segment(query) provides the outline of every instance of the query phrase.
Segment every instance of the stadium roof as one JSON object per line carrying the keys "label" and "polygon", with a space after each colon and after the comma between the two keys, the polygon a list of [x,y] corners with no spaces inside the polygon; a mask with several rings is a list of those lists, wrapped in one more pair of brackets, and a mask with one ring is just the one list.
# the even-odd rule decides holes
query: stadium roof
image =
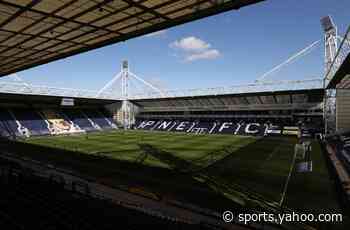
{"label": "stadium roof", "polygon": [[19,71],[66,57],[149,33],[212,15],[260,2],[265,0],[0,0],[0,77]]}
{"label": "stadium roof", "polygon": [[[10,105],[13,106],[27,106],[31,107],[33,106],[37,107],[38,106],[42,106],[46,108],[52,107],[56,107],[61,106],[62,99],[63,97],[58,96],[38,95],[11,94],[5,93],[0,93],[0,106],[7,107]],[[120,101],[104,99],[83,98],[75,97],[74,100],[74,106],[102,106],[111,104],[120,103]]]}
{"label": "stadium roof", "polygon": [[237,85],[225,87],[219,87],[200,89],[191,89],[179,90],[163,91],[161,95],[160,92],[151,92],[147,94],[134,95],[130,95],[129,99],[136,100],[145,99],[176,98],[185,98],[192,97],[209,96],[230,95],[253,94],[257,94],[265,92],[269,93],[278,92],[307,90],[318,89],[323,89],[323,79],[308,79],[306,80],[283,81],[265,82],[259,82],[251,84],[241,85]]}
{"label": "stadium roof", "polygon": [[348,54],[341,66],[338,68],[335,74],[329,83],[327,87],[328,88],[337,88],[337,87],[341,88],[345,88],[345,86],[346,84],[348,88],[350,86],[349,83],[350,69],[350,54]]}
{"label": "stadium roof", "polygon": [[131,102],[141,107],[145,111],[182,111],[219,110],[223,111],[232,110],[238,111],[239,110],[276,110],[321,109],[324,95],[324,89],[320,88],[315,88],[313,89],[304,89],[294,90],[278,91],[252,92],[233,94],[210,95],[204,96],[184,97],[162,98],[131,100]]}

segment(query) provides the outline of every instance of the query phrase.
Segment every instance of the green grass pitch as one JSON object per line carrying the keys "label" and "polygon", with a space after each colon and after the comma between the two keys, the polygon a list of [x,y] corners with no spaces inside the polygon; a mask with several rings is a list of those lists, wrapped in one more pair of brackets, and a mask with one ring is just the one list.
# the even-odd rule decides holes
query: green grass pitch
{"label": "green grass pitch", "polygon": [[[66,151],[47,151],[43,152],[31,151],[31,157],[50,162],[55,165],[63,166],[117,185],[123,184],[140,186],[153,192],[172,197],[177,196],[203,206],[217,209],[228,208],[234,203],[227,202],[222,188],[238,186],[258,194],[270,201],[279,202],[290,168],[294,153],[294,144],[298,141],[294,137],[267,137],[263,138],[227,135],[198,135],[179,133],[134,131],[112,131],[101,133],[91,133],[87,135],[47,137],[38,137],[25,140],[27,144],[43,146],[52,149],[60,149]],[[338,210],[325,162],[318,143],[314,141],[312,156],[314,164],[314,172],[301,174],[293,171],[287,192],[286,201],[287,207],[304,211],[324,211],[324,207],[330,210]],[[204,177],[199,175],[214,178],[217,188],[211,184],[202,182]],[[150,146],[157,151],[149,153],[142,147],[144,145]],[[318,202],[321,198],[323,203]]]}

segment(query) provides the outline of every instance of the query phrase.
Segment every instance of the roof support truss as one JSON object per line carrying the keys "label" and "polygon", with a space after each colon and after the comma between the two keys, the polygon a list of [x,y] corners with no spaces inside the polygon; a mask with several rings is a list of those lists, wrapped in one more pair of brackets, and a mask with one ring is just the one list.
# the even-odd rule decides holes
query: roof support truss
{"label": "roof support truss", "polygon": [[63,1],[41,0],[0,0],[0,51],[2,55],[0,59],[0,77],[22,70],[63,58],[142,35],[164,29],[198,19],[263,1],[264,0],[224,0],[220,1],[206,0],[120,0],[68,0]]}

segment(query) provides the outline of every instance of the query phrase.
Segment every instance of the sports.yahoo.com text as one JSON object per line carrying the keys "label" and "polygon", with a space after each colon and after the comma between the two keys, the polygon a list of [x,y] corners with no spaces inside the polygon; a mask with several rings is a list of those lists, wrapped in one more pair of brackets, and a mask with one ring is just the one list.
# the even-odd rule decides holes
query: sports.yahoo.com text
{"label": "sports.yahoo.com text", "polygon": [[343,215],[338,213],[324,213],[320,214],[302,213],[298,213],[294,212],[288,213],[276,214],[264,212],[258,213],[242,213],[235,215],[230,211],[225,211],[222,216],[223,220],[228,223],[233,222],[240,222],[246,224],[253,222],[271,222],[279,224],[283,224],[285,222],[343,222]]}

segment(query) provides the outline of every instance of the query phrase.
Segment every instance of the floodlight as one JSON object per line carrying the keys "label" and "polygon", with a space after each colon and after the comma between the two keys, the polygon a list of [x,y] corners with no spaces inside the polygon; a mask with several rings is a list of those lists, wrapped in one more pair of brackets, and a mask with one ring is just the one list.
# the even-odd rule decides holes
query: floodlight
{"label": "floodlight", "polygon": [[334,25],[332,18],[330,16],[326,16],[321,19],[321,24],[325,32],[327,32],[335,28],[335,23]]}

